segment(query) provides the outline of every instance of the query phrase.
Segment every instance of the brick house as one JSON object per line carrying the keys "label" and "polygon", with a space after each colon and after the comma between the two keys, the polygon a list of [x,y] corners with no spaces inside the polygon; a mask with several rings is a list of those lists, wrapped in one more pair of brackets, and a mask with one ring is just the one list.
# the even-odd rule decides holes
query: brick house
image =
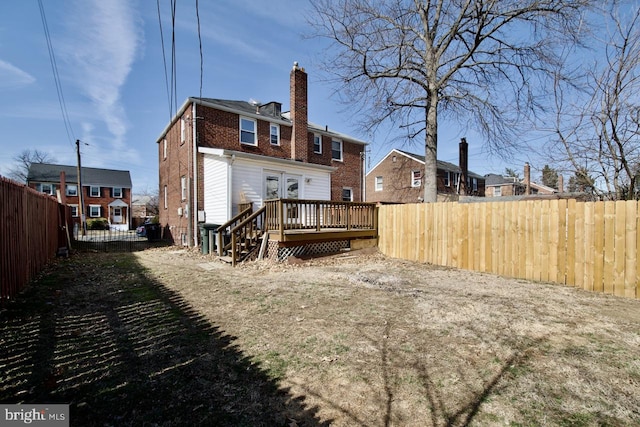
{"label": "brick house", "polygon": [[[366,202],[398,203],[421,203],[424,192],[422,185],[422,174],[424,170],[424,156],[418,155],[397,149],[393,149],[377,164],[366,174]],[[438,201],[445,201],[454,199],[463,193],[460,188],[460,178],[463,170],[455,164],[437,160],[437,183]],[[467,177],[467,190],[465,195],[484,196],[485,186],[484,177],[468,170]]]}
{"label": "brick house", "polygon": [[78,189],[77,167],[73,166],[39,163],[32,163],[29,169],[27,179],[27,186],[56,197],[58,189],[63,202],[71,207],[74,224],[80,224],[80,194],[82,195],[84,208],[83,212],[86,219],[99,218],[105,218],[108,222],[111,229],[124,230],[129,230],[131,222],[131,197],[132,183],[129,171],[85,167],[81,169],[82,188],[80,193]]}
{"label": "brick house", "polygon": [[308,121],[307,88],[307,73],[295,63],[290,75],[290,111],[283,114],[280,102],[262,103],[194,97],[188,98],[157,139],[159,158],[159,218],[165,237],[189,246],[197,246],[199,239],[199,223],[223,224],[238,213],[240,204],[252,202],[255,209],[261,208],[263,201],[276,198],[291,198],[340,201],[362,201],[365,142],[338,132],[326,126],[318,126]]}

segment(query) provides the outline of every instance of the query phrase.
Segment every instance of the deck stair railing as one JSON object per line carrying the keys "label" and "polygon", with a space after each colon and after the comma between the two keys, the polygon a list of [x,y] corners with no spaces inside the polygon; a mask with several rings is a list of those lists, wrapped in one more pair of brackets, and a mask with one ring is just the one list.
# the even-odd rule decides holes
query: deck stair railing
{"label": "deck stair railing", "polygon": [[252,253],[259,245],[266,229],[263,226],[266,209],[264,206],[248,216],[243,220],[236,224],[231,230],[230,252],[231,262],[233,266],[244,259]]}
{"label": "deck stair railing", "polygon": [[231,230],[238,224],[243,221],[253,213],[253,209],[252,204],[241,206],[245,209],[241,210],[239,214],[232,218],[228,221],[217,228],[217,240],[216,244],[218,256],[225,256],[231,247],[231,243],[229,238],[227,237],[231,235]]}

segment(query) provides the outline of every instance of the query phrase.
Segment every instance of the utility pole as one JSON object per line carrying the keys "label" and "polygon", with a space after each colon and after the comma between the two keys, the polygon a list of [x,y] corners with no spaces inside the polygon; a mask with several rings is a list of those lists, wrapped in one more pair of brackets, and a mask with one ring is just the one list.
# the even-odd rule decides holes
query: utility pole
{"label": "utility pole", "polygon": [[86,236],[85,224],[84,215],[85,217],[84,208],[83,191],[82,187],[81,170],[80,140],[76,140],[77,154],[77,162],[78,192],[79,202],[80,220],[80,224],[82,232],[82,236]]}

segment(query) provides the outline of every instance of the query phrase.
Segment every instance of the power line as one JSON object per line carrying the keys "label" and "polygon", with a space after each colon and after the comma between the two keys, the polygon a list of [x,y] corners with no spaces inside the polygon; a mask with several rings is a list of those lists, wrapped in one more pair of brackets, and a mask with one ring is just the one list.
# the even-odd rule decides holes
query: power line
{"label": "power line", "polygon": [[53,46],[52,44],[42,0],[38,0],[39,7],[48,49],[49,57],[51,65],[59,103],[61,110],[66,132],[71,144],[76,139],[73,131],[66,106],[61,83],[57,67]]}
{"label": "power line", "polygon": [[202,98],[203,75],[203,61],[202,42],[200,24],[199,8],[199,4],[198,0],[196,0],[196,8],[197,26],[198,38],[199,42],[200,64],[200,80],[199,97]]}
{"label": "power line", "polygon": [[160,6],[160,0],[157,0],[157,10],[160,33],[162,52],[163,61],[165,78],[167,97],[168,104],[169,108],[170,118],[169,116],[170,121],[172,117],[171,112],[172,103],[171,101],[169,89],[169,80],[167,70],[167,65],[165,51],[164,39],[162,23],[161,17]]}

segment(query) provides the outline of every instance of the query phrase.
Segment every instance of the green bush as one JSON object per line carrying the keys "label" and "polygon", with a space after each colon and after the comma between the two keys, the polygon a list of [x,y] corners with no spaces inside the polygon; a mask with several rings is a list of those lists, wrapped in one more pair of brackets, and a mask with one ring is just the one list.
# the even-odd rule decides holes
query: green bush
{"label": "green bush", "polygon": [[87,229],[92,230],[102,230],[109,229],[109,224],[107,219],[105,218],[93,218],[95,219],[91,219],[87,220]]}

